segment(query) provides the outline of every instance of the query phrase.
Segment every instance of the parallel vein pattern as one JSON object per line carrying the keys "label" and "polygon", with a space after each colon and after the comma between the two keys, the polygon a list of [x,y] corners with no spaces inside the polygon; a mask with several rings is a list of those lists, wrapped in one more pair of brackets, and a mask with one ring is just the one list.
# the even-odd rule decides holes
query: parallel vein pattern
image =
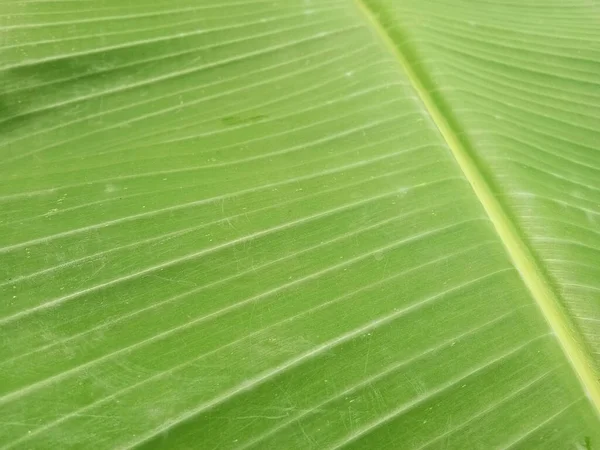
{"label": "parallel vein pattern", "polygon": [[450,12],[457,11],[456,2],[441,2],[435,13],[423,15],[417,3],[406,2],[388,9],[394,17],[419,17],[418,25],[409,27],[407,39],[417,51],[418,65],[430,74],[437,100],[451,109],[465,140],[469,142],[492,184],[496,195],[506,205],[557,293],[567,316],[574,318],[575,333],[583,337],[598,368],[600,363],[600,298],[599,294],[600,206],[600,164],[598,120],[600,113],[600,35],[589,31],[597,24],[598,10],[582,2],[547,2],[541,7],[535,2],[518,5],[500,2],[492,8],[486,4],[468,9],[460,17]]}
{"label": "parallel vein pattern", "polygon": [[[0,7],[0,449],[91,448],[234,448],[238,449],[375,448],[585,448],[600,442],[599,418],[553,333],[513,264],[493,225],[406,74],[351,0],[223,1],[9,1]],[[590,349],[594,349],[594,296],[598,230],[586,219],[598,213],[595,146],[597,33],[583,7],[548,11],[563,36],[555,42],[547,41],[548,28],[534,22],[523,35],[510,28],[510,4],[484,4],[469,11],[476,22],[488,18],[489,24],[466,34],[450,3],[426,7],[396,2],[400,16],[410,18],[410,29],[440,95],[461,122],[498,194],[534,249]],[[527,23],[534,6],[523,5],[515,23]],[[528,63],[535,52],[547,63],[543,72]],[[525,107],[531,123],[511,113]],[[507,118],[502,127],[490,118],[496,114]]]}
{"label": "parallel vein pattern", "polygon": [[484,166],[480,166],[477,161],[477,151],[472,149],[468,141],[457,134],[461,128],[452,116],[452,112],[446,111],[427,90],[434,86],[428,76],[417,69],[417,57],[407,42],[408,38],[400,28],[397,21],[391,20],[384,8],[375,1],[367,2],[360,0],[358,4],[384,41],[388,43],[391,51],[397,55],[400,64],[413,85],[431,117],[437,126],[461,169],[492,222],[514,265],[558,340],[580,381],[584,390],[600,416],[600,379],[596,370],[594,357],[590,355],[587,346],[581,342],[581,336],[574,331],[572,321],[561,305],[559,298],[540,264],[536,260],[520,230],[513,222],[506,207],[497,198],[484,174]]}

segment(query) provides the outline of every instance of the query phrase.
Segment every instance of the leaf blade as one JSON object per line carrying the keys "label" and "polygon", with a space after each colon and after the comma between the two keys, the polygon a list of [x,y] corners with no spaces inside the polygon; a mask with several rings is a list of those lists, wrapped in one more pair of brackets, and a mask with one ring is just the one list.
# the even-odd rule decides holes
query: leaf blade
{"label": "leaf blade", "polygon": [[[262,2],[206,4],[178,1],[178,12],[166,13],[173,6],[157,2],[134,8],[108,0],[78,10],[52,15],[45,4],[9,4],[16,24],[68,20],[81,23],[72,31],[63,25],[7,30],[14,40],[46,41],[48,29],[66,39],[39,48],[29,72],[1,71],[8,96],[0,172],[2,203],[2,317],[1,363],[1,445],[14,448],[87,447],[92,437],[96,448],[218,446],[229,448],[301,448],[343,445],[373,448],[402,445],[411,448],[494,446],[581,445],[598,440],[598,418],[511,261],[478,199],[394,58],[365,24],[354,4],[340,1],[314,9],[299,1],[278,5]],[[121,32],[120,19],[108,48],[100,36],[71,40],[106,24],[117,13],[126,21],[145,20],[139,35]],[[167,37],[188,14],[209,32]],[[144,44],[146,25],[162,40]],[[405,3],[413,18],[426,14]],[[4,51],[18,63],[17,46]],[[424,39],[425,55],[437,58]],[[593,158],[580,154],[581,163],[593,164]],[[58,56],[61,63],[35,61]],[[18,97],[28,101],[18,109]]]}

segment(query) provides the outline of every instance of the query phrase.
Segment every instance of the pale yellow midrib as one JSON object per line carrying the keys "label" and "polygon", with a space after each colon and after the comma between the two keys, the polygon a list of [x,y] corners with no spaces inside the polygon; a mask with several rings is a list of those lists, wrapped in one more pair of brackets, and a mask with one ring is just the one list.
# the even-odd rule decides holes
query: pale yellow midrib
{"label": "pale yellow midrib", "polygon": [[516,228],[491,190],[483,175],[430,95],[410,63],[391,38],[363,0],[355,0],[357,5],[382,40],[397,59],[406,75],[447,144],[465,176],[486,212],[508,253],[511,260],[558,340],[566,357],[570,363],[591,402],[600,418],[600,384],[598,376],[588,359],[585,351],[569,328],[568,322],[560,308],[559,300],[537,264],[530,249],[520,236]]}

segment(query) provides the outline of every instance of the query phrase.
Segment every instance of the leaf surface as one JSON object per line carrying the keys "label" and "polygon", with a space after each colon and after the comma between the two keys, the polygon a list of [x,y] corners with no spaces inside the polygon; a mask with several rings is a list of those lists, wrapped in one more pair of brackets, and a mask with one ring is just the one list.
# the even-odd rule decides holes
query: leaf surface
{"label": "leaf surface", "polygon": [[2,3],[0,104],[0,448],[236,448],[240,449],[435,448],[596,448],[600,443],[600,131],[600,40],[598,7],[588,1],[339,0],[122,2],[10,1]]}

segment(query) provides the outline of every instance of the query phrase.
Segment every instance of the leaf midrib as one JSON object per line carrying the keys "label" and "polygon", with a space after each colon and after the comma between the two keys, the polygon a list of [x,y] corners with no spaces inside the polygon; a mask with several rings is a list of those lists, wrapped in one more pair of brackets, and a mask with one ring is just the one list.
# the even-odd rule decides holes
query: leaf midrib
{"label": "leaf midrib", "polygon": [[427,89],[423,79],[408,58],[405,46],[406,39],[396,43],[384,25],[385,14],[375,9],[371,0],[355,0],[356,5],[373,30],[396,59],[422,103],[428,115],[439,131],[464,175],[484,209],[507,252],[510,259],[550,327],[594,408],[600,418],[600,382],[590,358],[583,345],[574,333],[572,324],[562,308],[558,297],[545,273],[541,270],[532,250],[525,241],[517,227],[510,218],[506,210],[494,194],[490,185],[486,180],[483,171],[459,137],[454,128]]}

